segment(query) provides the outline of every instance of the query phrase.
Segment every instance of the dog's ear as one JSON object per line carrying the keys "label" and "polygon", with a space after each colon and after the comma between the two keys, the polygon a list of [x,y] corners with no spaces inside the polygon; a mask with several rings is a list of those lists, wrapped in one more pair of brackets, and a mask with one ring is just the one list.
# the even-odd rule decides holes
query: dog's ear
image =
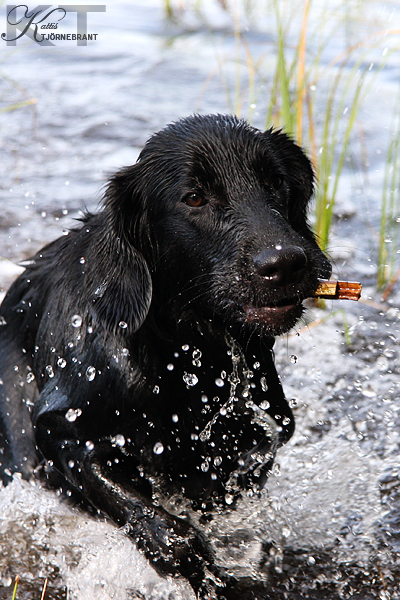
{"label": "dog's ear", "polygon": [[132,166],[125,167],[116,172],[110,179],[104,195],[103,204],[106,217],[111,228],[122,243],[128,242],[139,249],[144,242],[143,237],[143,227],[147,220],[146,216],[147,210],[146,198],[148,194],[148,185],[151,174],[151,169],[148,165],[148,161],[142,159]]}
{"label": "dog's ear", "polygon": [[269,131],[275,149],[278,153],[279,161],[283,166],[289,185],[289,220],[296,229],[302,229],[306,223],[306,212],[308,204],[314,190],[314,173],[312,165],[310,161],[302,149],[286,134],[279,130],[273,131]]}
{"label": "dog's ear", "polygon": [[142,165],[138,163],[136,165],[123,169],[113,176],[106,191],[100,231],[94,245],[93,267],[88,261],[87,287],[89,291],[93,316],[105,325],[107,329],[115,332],[121,328],[132,334],[141,327],[148,313],[152,297],[152,280],[146,260],[142,252],[140,229],[143,223],[145,210],[142,185],[143,178]]}

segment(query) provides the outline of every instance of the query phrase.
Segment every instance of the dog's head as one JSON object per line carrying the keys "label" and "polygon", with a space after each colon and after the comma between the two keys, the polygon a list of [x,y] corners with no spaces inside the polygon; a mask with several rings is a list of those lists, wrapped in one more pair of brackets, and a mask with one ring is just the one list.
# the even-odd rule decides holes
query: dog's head
{"label": "dog's head", "polygon": [[134,247],[145,259],[153,280],[153,304],[158,311],[165,309],[178,320],[194,312],[205,319],[216,319],[226,323],[237,323],[268,335],[281,334],[291,328],[302,314],[302,301],[314,292],[319,278],[329,277],[331,270],[330,263],[319,248],[307,223],[306,209],[313,192],[314,176],[310,162],[301,149],[283,132],[270,130],[262,132],[233,116],[214,115],[202,116],[196,115],[174,123],[151,137],[145,146],[136,165],[122,169],[112,179],[105,198],[106,212],[123,247]]}

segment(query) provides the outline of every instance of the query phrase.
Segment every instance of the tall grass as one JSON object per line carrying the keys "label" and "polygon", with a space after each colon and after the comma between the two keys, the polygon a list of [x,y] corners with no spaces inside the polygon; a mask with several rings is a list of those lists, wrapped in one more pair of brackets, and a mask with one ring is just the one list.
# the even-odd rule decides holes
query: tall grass
{"label": "tall grass", "polygon": [[396,270],[396,259],[399,253],[400,202],[400,90],[393,113],[392,123],[390,129],[391,133],[387,151],[382,197],[380,231],[379,239],[378,258],[377,283],[379,289],[388,288],[389,292],[392,285],[400,276],[400,269]]}
{"label": "tall grass", "polygon": [[13,591],[12,600],[16,600],[17,589],[20,577],[17,574],[15,581],[15,583]]}
{"label": "tall grass", "polygon": [[[354,62],[352,47],[339,55],[326,66],[321,65],[325,40],[315,46],[313,51],[307,50],[307,38],[309,34],[309,16],[311,0],[305,0],[300,30],[297,34],[297,41],[291,33],[290,44],[281,18],[279,0],[273,0],[277,25],[276,60],[276,67],[270,91],[270,103],[267,113],[267,123],[273,122],[277,126],[282,127],[294,137],[299,143],[307,146],[312,155],[319,182],[317,189],[315,208],[315,231],[321,247],[324,251],[328,247],[334,208],[339,182],[355,121],[361,102],[366,72],[361,67],[364,57]],[[348,68],[351,59],[353,63],[352,67]],[[325,97],[322,103],[319,96]],[[289,60],[289,51],[292,56]]]}
{"label": "tall grass", "polygon": [[[12,596],[11,600],[17,600],[17,591],[18,585],[20,581],[20,577],[18,574],[15,579],[15,582]],[[46,578],[44,583],[43,586],[41,595],[40,600],[44,600],[46,592],[48,582],[48,578]]]}

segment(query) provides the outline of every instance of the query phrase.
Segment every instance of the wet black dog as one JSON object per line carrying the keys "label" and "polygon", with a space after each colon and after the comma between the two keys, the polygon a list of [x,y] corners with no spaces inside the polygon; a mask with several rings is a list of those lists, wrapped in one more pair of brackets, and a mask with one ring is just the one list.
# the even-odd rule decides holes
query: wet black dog
{"label": "wet black dog", "polygon": [[[122,525],[160,573],[184,575],[201,598],[246,598],[243,588],[215,566],[208,543],[190,521],[188,507],[207,512],[233,502],[242,489],[258,489],[264,482],[278,446],[292,435],[294,424],[272,360],[273,336],[288,331],[303,313],[302,301],[314,292],[318,278],[330,276],[330,264],[319,249],[306,222],[306,208],[313,190],[313,171],[303,152],[284,133],[271,130],[263,133],[232,116],[194,116],[169,126],[149,139],[137,163],[118,172],[110,181],[100,214],[86,216],[81,227],[41,249],[11,288],[0,310],[0,463],[5,483],[18,470],[28,479],[43,458],[87,499],[89,503]],[[181,500],[173,511],[164,507],[172,496]]]}

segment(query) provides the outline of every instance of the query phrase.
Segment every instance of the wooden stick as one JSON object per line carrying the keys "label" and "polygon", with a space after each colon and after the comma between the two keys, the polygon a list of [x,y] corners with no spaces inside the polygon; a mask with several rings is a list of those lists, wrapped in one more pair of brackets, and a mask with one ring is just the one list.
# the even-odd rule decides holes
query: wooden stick
{"label": "wooden stick", "polygon": [[362,285],[356,282],[348,282],[328,280],[321,280],[317,289],[314,293],[315,297],[330,299],[338,299],[359,300],[361,295]]}

